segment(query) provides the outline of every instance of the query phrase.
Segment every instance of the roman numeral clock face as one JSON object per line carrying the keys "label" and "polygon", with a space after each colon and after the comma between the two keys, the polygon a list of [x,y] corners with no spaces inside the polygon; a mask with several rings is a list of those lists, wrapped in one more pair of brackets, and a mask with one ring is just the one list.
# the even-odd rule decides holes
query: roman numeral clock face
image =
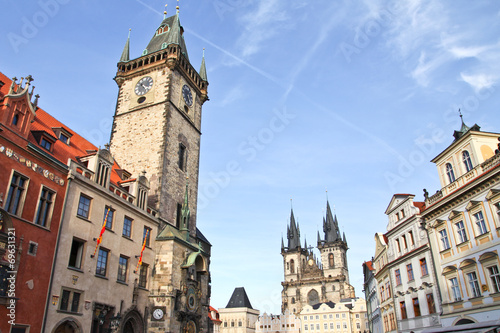
{"label": "roman numeral clock face", "polygon": [[152,88],[153,84],[153,80],[151,77],[147,76],[142,78],[141,78],[136,85],[134,90],[136,94],[136,95],[141,96],[147,93]]}
{"label": "roman numeral clock face", "polygon": [[193,98],[191,90],[188,85],[183,85],[182,90],[182,95],[186,104],[189,106],[191,106],[193,102]]}

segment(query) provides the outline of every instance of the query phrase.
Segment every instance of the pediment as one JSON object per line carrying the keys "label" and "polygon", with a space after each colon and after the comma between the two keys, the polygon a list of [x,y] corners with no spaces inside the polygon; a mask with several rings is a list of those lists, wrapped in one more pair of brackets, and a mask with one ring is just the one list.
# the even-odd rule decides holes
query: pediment
{"label": "pediment", "polygon": [[487,200],[490,200],[499,196],[500,196],[500,189],[491,189],[488,193],[486,197]]}
{"label": "pediment", "polygon": [[479,261],[482,262],[498,258],[498,254],[495,252],[489,252],[491,251],[483,253],[479,258]]}
{"label": "pediment", "polygon": [[475,260],[471,259],[466,259],[460,263],[459,268],[462,269],[462,270],[472,266],[475,266],[477,264]]}
{"label": "pediment", "polygon": [[389,215],[393,209],[394,210],[397,207],[404,201],[409,197],[414,197],[414,195],[410,194],[394,194],[385,212],[386,215]]}
{"label": "pediment", "polygon": [[453,210],[448,217],[449,220],[452,220],[456,218],[461,216],[462,214],[461,212]]}
{"label": "pediment", "polygon": [[466,209],[469,211],[480,205],[481,202],[480,201],[476,201],[472,200],[467,204]]}
{"label": "pediment", "polygon": [[447,266],[443,269],[442,274],[443,275],[445,275],[457,272],[457,268],[454,266]]}

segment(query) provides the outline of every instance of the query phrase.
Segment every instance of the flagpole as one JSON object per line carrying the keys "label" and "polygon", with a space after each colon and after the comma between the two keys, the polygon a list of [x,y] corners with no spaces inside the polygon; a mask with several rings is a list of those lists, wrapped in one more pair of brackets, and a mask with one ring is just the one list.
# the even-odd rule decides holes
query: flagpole
{"label": "flagpole", "polygon": [[102,237],[105,231],[107,220],[107,218],[111,208],[109,207],[108,207],[101,229],[99,237],[96,240],[95,238],[93,239],[97,241],[94,253],[89,257],[94,258],[96,253],[97,249],[102,241]]}

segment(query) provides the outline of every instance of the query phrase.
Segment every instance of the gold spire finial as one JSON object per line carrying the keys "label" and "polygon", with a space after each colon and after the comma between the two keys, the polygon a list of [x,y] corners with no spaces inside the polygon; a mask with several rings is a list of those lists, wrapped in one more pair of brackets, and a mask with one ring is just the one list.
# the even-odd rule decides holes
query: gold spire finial
{"label": "gold spire finial", "polygon": [[167,8],[168,4],[165,5],[164,16],[164,20],[166,18],[167,12]]}
{"label": "gold spire finial", "polygon": [[179,0],[177,0],[177,4],[176,9],[178,15],[179,12],[179,7],[180,9],[179,4]]}

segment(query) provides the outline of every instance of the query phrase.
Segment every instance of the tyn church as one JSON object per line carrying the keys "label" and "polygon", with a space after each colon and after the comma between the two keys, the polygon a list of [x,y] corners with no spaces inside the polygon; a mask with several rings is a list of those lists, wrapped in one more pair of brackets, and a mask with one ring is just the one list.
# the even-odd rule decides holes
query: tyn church
{"label": "tyn church", "polygon": [[322,239],[318,230],[317,248],[322,256],[318,259],[313,252],[313,247],[308,247],[306,241],[302,247],[300,239],[300,229],[291,210],[290,222],[287,228],[287,247],[282,239],[281,251],[284,264],[284,277],[282,295],[282,314],[286,310],[298,314],[306,304],[312,305],[329,301],[337,303],[342,299],[355,297],[354,287],[349,284],[349,274],[346,254],[348,249],[345,233],[341,236],[338,225],[337,217],[332,214],[328,200],[327,203],[326,216],[323,220],[324,237]]}

